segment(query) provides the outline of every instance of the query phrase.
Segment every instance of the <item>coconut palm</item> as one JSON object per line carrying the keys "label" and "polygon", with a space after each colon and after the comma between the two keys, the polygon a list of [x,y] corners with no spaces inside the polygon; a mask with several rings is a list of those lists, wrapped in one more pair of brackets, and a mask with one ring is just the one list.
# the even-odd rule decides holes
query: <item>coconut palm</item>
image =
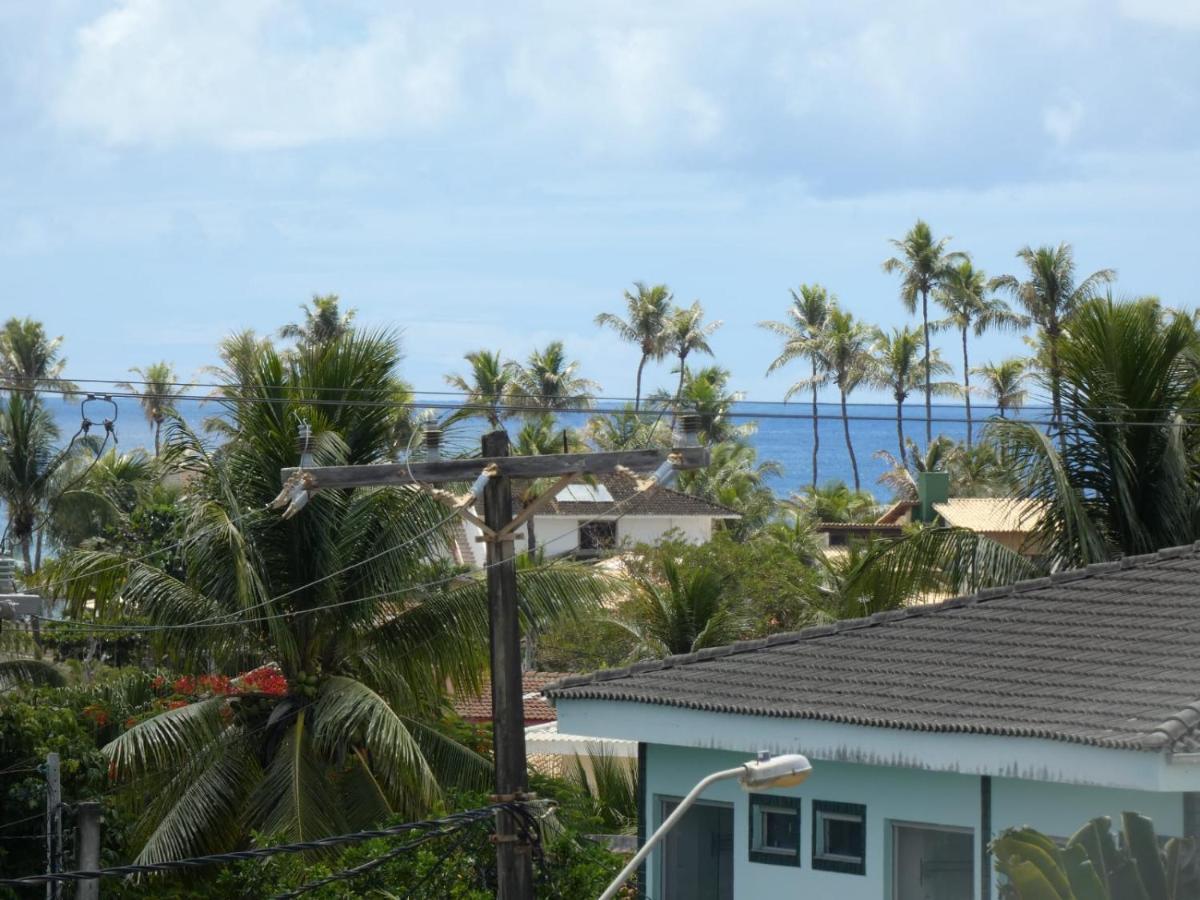
{"label": "coconut palm", "polygon": [[37,568],[32,551],[33,539],[40,523],[44,524],[51,483],[50,478],[66,457],[56,452],[54,445],[59,433],[50,415],[36,396],[25,391],[12,391],[0,410],[0,497],[7,511],[6,535],[20,547],[25,572],[28,576]]}
{"label": "coconut palm", "polygon": [[702,442],[713,445],[732,438],[744,438],[753,433],[756,427],[753,423],[734,425],[733,411],[736,404],[743,399],[743,393],[729,389],[730,371],[722,367],[713,365],[704,367],[695,371],[687,370],[682,385],[677,394],[673,396],[664,390],[656,391],[650,398],[654,405],[664,410],[677,404],[698,417],[698,436]]}
{"label": "coconut palm", "polygon": [[578,376],[579,362],[568,359],[562,341],[555,340],[547,344],[545,348],[531,352],[525,364],[514,367],[509,388],[511,405],[536,411],[590,408],[595,394],[601,389],[596,382]]}
{"label": "coconut palm", "polygon": [[826,325],[819,345],[820,359],[819,368],[829,373],[830,379],[838,388],[845,441],[852,468],[855,491],[860,489],[860,477],[850,431],[847,398],[864,380],[869,373],[871,365],[870,349],[871,333],[869,328],[855,319],[852,314],[833,303],[829,310]]}
{"label": "coconut palm", "polygon": [[483,414],[493,429],[498,429],[507,414],[505,406],[517,373],[517,364],[503,360],[501,352],[483,349],[465,354],[464,358],[470,365],[470,372],[468,376],[456,374],[447,375],[445,379],[450,386],[465,394],[464,406],[451,419],[471,417]]}
{"label": "coconut palm", "polygon": [[815,487],[809,486],[788,501],[788,506],[805,516],[811,522],[849,523],[854,522],[871,522],[876,518],[878,507],[875,499],[870,492],[850,489],[842,480],[834,480]]}
{"label": "coconut palm", "polygon": [[1056,356],[1065,409],[1064,439],[1058,444],[1035,425],[1013,422],[992,424],[1017,474],[1017,495],[1034,500],[1043,510],[1035,537],[1058,566],[1079,566],[1123,554],[1138,554],[1195,541],[1200,535],[1200,487],[1195,476],[1196,436],[1187,419],[1200,403],[1200,387],[1194,366],[1200,340],[1191,318],[1176,315],[1164,321],[1156,304],[1092,299],[1075,308],[1069,328],[1059,339]]}
{"label": "coconut palm", "polygon": [[818,459],[820,440],[818,405],[818,389],[828,382],[828,374],[819,368],[821,357],[819,349],[830,306],[837,302],[820,284],[802,284],[798,290],[791,290],[792,306],[787,310],[788,322],[762,321],[759,326],[768,329],[783,339],[783,349],[767,369],[768,375],[795,359],[807,358],[811,365],[811,377],[792,386],[785,396],[785,400],[807,387],[811,391],[812,429],[813,434],[811,486],[815,488],[818,481]]}
{"label": "coconut palm", "polygon": [[660,448],[670,448],[674,442],[671,430],[661,416],[648,417],[635,411],[632,404],[626,403],[617,410],[589,418],[584,430],[585,440],[589,446],[602,451],[655,447]]}
{"label": "coconut palm", "polygon": [[693,352],[712,355],[712,350],[707,339],[718,330],[723,324],[720,320],[704,323],[704,309],[697,299],[689,307],[676,309],[671,316],[666,326],[666,348],[677,358],[679,365],[679,377],[674,404],[676,407],[680,404],[687,372],[687,359]]}
{"label": "coconut palm", "polygon": [[724,578],[713,569],[695,565],[685,570],[678,560],[663,554],[659,559],[659,571],[635,576],[633,580],[634,592],[610,621],[631,635],[636,640],[633,658],[657,658],[686,653],[730,643],[742,635],[744,627],[735,599],[726,594]]}
{"label": "coconut palm", "polygon": [[[392,814],[419,816],[438,806],[445,785],[481,785],[485,762],[434,728],[445,707],[445,689],[477,690],[488,647],[486,589],[480,576],[445,577],[452,536],[448,512],[423,492],[402,488],[318,492],[299,515],[286,521],[262,509],[279,488],[280,468],[296,464],[296,421],[309,421],[315,433],[313,453],[321,465],[369,465],[390,458],[394,420],[388,406],[396,378],[397,344],[390,334],[351,331],[337,340],[284,354],[263,347],[253,367],[238,374],[239,390],[271,391],[276,403],[224,401],[234,434],[214,453],[177,422],[167,428],[163,464],[186,473],[190,489],[181,499],[184,535],[176,576],[141,559],[108,552],[80,551],[65,557],[54,589],[70,599],[74,616],[136,615],[156,626],[161,648],[183,672],[253,673],[234,681],[232,692],[213,691],[133,725],[103,749],[137,824],[141,863],[247,846],[252,831],[300,840],[366,827]],[[597,580],[572,564],[554,564],[518,574],[525,627],[540,626],[593,590]],[[312,401],[350,391],[361,403],[339,405]]]}
{"label": "coconut palm", "polygon": [[599,326],[611,328],[621,339],[638,347],[641,353],[637,370],[634,407],[635,412],[640,410],[642,380],[645,364],[651,360],[661,360],[667,351],[667,327],[673,311],[673,296],[665,284],[649,286],[642,282],[634,282],[635,293],[624,291],[627,312],[625,320],[615,314],[605,312],[596,316],[595,323]]}
{"label": "coconut palm", "polygon": [[39,388],[61,391],[65,395],[77,390],[75,385],[62,377],[67,358],[61,356],[62,337],[51,338],[46,335],[43,324],[30,318],[21,319],[14,317],[8,319],[0,329],[0,378],[31,395]]}
{"label": "coconut palm", "polygon": [[[905,435],[903,425],[903,404],[912,391],[927,387],[936,393],[950,393],[955,389],[947,382],[928,383],[925,376],[927,371],[934,375],[948,375],[952,370],[935,349],[931,354],[924,354],[924,342],[921,334],[916,328],[893,328],[890,333],[876,328],[867,380],[874,387],[887,390],[895,401],[898,445],[902,464],[907,464]],[[926,361],[924,366],[920,363],[923,355]]]}
{"label": "coconut palm", "polygon": [[1040,331],[1045,344],[1047,371],[1052,404],[1052,417],[1056,427],[1062,428],[1062,405],[1059,345],[1066,324],[1076,310],[1088,301],[1097,297],[1102,286],[1109,284],[1117,277],[1114,269],[1099,269],[1077,282],[1072,245],[1063,242],[1056,247],[1043,246],[1036,249],[1027,246],[1018,251],[1017,256],[1026,266],[1029,276],[1023,281],[1012,275],[999,276],[992,283],[993,288],[1006,291],[1014,296]]}
{"label": "coconut palm", "polygon": [[310,304],[304,303],[300,307],[304,314],[303,322],[286,324],[279,329],[279,337],[286,339],[295,339],[298,345],[320,345],[336,340],[347,333],[357,310],[349,309],[343,313],[340,309],[340,299],[337,294],[320,295],[314,294]]}
{"label": "coconut palm", "polygon": [[928,224],[919,219],[902,239],[890,241],[900,254],[886,260],[882,265],[884,272],[901,274],[901,298],[909,313],[915,312],[919,298],[923,326],[926,423],[926,443],[932,441],[932,373],[930,366],[931,341],[928,302],[930,294],[945,281],[950,266],[962,259],[962,253],[946,251],[949,238],[935,239]]}
{"label": "coconut palm", "polygon": [[730,526],[737,536],[742,537],[753,533],[768,521],[775,511],[776,501],[767,480],[782,474],[782,468],[777,462],[770,460],[759,461],[755,448],[744,438],[737,437],[724,440],[711,446],[709,465],[702,469],[680,472],[678,486],[682,492],[701,497],[738,512],[742,518]]}
{"label": "coconut palm", "polygon": [[973,444],[973,425],[970,377],[971,371],[968,349],[968,332],[972,330],[977,338],[992,330],[1012,330],[1028,327],[1028,317],[1014,313],[1004,301],[990,294],[990,285],[985,272],[974,267],[970,259],[964,257],[947,271],[945,279],[934,295],[936,302],[946,311],[947,317],[933,324],[937,330],[952,329],[959,331],[961,338],[963,366],[963,393],[966,415],[968,448]]}
{"label": "coconut palm", "polygon": [[169,362],[161,361],[143,367],[131,367],[130,372],[138,377],[137,383],[121,382],[116,386],[136,395],[147,421],[154,428],[154,448],[156,458],[160,453],[160,435],[162,425],[173,410],[175,400],[184,393],[184,387],[178,383],[174,368]]}
{"label": "coconut palm", "polygon": [[1029,376],[1026,361],[1020,358],[1012,358],[996,363],[990,363],[971,370],[983,379],[983,392],[995,403],[1001,418],[1007,418],[1007,410],[1019,410],[1024,404],[1028,396],[1025,386]]}
{"label": "coconut palm", "polygon": [[944,435],[940,435],[923,450],[910,438],[906,438],[907,452],[899,458],[884,450],[877,451],[875,457],[887,463],[888,469],[878,478],[878,483],[890,488],[896,500],[918,500],[918,475],[923,472],[946,471],[950,469],[960,448],[954,441]]}

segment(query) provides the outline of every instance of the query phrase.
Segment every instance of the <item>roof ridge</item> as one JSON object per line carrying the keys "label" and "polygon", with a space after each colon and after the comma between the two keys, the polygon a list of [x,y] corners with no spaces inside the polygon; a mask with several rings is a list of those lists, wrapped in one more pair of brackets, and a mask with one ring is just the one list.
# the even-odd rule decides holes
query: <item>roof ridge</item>
{"label": "roof ridge", "polygon": [[[937,603],[880,612],[865,617],[837,620],[833,622],[716,647],[654,660],[642,660],[628,666],[573,676],[543,687],[544,695],[551,698],[560,689],[617,680],[647,671],[672,668],[781,645],[792,645],[841,633],[912,618],[922,618],[947,611],[1006,598],[1055,585],[1114,573],[1151,564],[1200,554],[1200,540],[1193,543],[1164,548],[1155,552],[1097,563],[1036,578],[1022,580],[1009,585],[981,589],[975,593],[956,596]],[[1200,726],[1200,699],[1154,729],[1164,735],[1161,744],[1171,743]],[[1179,730],[1183,722],[1191,718],[1188,713],[1195,714],[1195,720],[1190,727]]]}

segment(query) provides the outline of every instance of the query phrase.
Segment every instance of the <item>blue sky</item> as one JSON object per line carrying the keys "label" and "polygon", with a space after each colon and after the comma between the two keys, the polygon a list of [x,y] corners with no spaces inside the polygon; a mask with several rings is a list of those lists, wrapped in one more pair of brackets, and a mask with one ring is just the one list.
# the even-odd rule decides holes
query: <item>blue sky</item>
{"label": "blue sky", "polygon": [[[861,316],[887,325],[903,321],[895,280],[879,271],[893,238],[922,216],[993,274],[1012,270],[1021,244],[1071,241],[1082,269],[1115,266],[1121,294],[1156,293],[1172,305],[1193,305],[1200,187],[1200,2],[859,2],[461,3],[432,11],[432,4],[250,0],[47,1],[0,4],[0,295],[3,314],[35,315],[64,336],[74,377],[120,378],[130,366],[167,358],[187,377],[212,360],[216,339],[234,328],[276,329],[313,292],[338,292],[364,322],[404,329],[408,377],[418,388],[438,389],[465,351],[488,345],[516,358],[558,336],[611,395],[631,393],[636,355],[591,325],[595,312],[620,308],[622,290],[634,279],[668,282],[680,301],[702,300],[711,316],[727,322],[713,343],[737,385],[754,398],[777,399],[788,380],[762,377],[775,345],[754,323],[783,314],[789,285],[820,280]],[[975,352],[980,360],[1020,351],[1017,339],[989,337]],[[650,384],[670,379],[664,364]]]}

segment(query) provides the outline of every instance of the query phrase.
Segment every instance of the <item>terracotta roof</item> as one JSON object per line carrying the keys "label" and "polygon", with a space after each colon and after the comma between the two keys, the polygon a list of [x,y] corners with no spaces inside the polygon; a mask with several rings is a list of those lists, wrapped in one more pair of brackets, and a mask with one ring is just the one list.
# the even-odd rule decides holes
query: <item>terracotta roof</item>
{"label": "terracotta roof", "polygon": [[908,513],[919,505],[916,501],[906,500],[901,500],[895,502],[876,519],[876,524],[903,524]]}
{"label": "terracotta roof", "polygon": [[1036,527],[1039,516],[1038,506],[1034,501],[1002,498],[955,498],[946,502],[934,504],[934,510],[949,526],[963,528],[982,533],[994,532],[1019,533],[1028,533]]}
{"label": "terracotta roof", "polygon": [[619,516],[640,515],[663,516],[699,516],[713,518],[740,518],[740,514],[730,508],[687,494],[667,488],[655,486],[640,494],[636,478],[631,474],[615,473],[596,477],[596,482],[606,488],[613,499],[596,501],[553,500],[547,505],[545,514],[569,516]]}
{"label": "terracotta roof", "polygon": [[[453,705],[455,712],[465,720],[473,722],[492,722],[491,679],[485,679],[478,695],[454,698]],[[552,705],[539,695],[535,697],[526,696],[523,702],[525,724],[528,725],[557,720],[557,715]],[[540,691],[547,685],[570,676],[566,673],[542,672],[527,672],[522,675],[523,694],[528,695]]]}
{"label": "terracotta roof", "polygon": [[817,720],[899,729],[1041,738],[1121,749],[1189,751],[1200,746],[1200,652],[1200,546],[1196,544],[1058,574],[931,605],[905,609],[567,679],[544,691],[551,699],[629,701],[728,713]]}

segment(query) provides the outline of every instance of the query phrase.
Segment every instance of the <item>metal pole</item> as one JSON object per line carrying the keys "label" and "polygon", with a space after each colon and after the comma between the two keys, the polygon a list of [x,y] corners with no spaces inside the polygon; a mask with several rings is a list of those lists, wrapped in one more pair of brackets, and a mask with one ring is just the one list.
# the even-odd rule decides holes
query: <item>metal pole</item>
{"label": "metal pole", "polygon": [[[79,803],[76,808],[76,827],[77,869],[84,871],[93,871],[99,869],[100,845],[100,829],[102,818],[102,807],[100,803],[88,801]],[[100,882],[98,878],[79,882],[76,895],[77,900],[99,900],[100,892]]]}
{"label": "metal pole", "polygon": [[[47,872],[51,874],[62,871],[62,810],[59,753],[51,752],[47,754],[45,767],[46,787],[46,840]],[[59,900],[61,896],[61,882],[49,882],[46,886],[46,900]]]}
{"label": "metal pole", "polygon": [[[519,613],[513,535],[505,535],[503,540],[488,540],[487,548],[492,700],[496,798],[498,802],[525,798],[527,787]],[[533,893],[531,848],[519,821],[510,811],[497,814],[495,833],[497,852],[497,895],[500,900],[531,900]],[[490,479],[483,493],[484,517],[487,527],[499,533],[513,518],[511,482],[507,476],[495,476]],[[503,430],[483,435],[482,448],[484,457],[504,457],[509,455],[509,438]]]}

